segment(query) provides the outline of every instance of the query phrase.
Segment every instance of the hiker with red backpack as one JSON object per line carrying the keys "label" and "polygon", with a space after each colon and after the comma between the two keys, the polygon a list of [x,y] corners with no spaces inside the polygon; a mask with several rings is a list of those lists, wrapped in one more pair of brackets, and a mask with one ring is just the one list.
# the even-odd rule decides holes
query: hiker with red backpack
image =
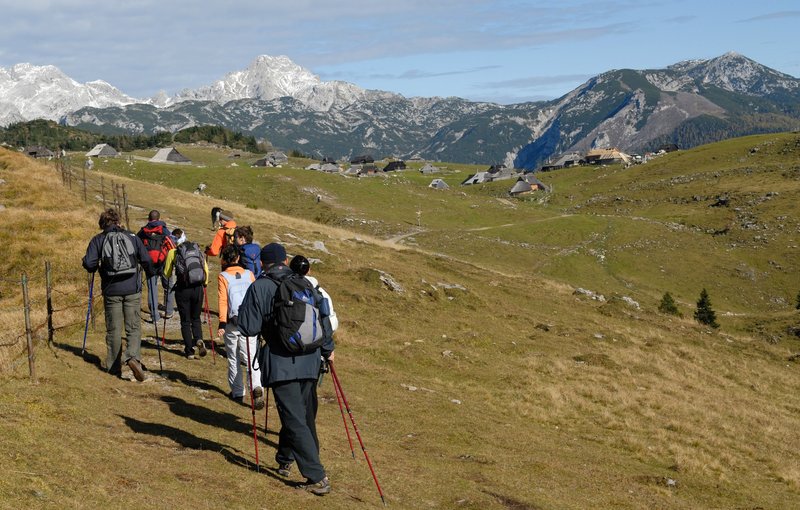
{"label": "hiker with red backpack", "polygon": [[179,240],[184,239],[176,247],[168,252],[164,268],[164,275],[169,279],[174,273],[176,278],[175,289],[175,297],[180,319],[181,333],[184,344],[184,353],[187,359],[195,359],[195,346],[200,357],[205,356],[207,352],[203,339],[201,316],[204,300],[204,290],[208,282],[208,268],[206,260],[201,250],[197,244],[185,240],[184,232],[180,229],[175,229],[175,234]]}
{"label": "hiker with red backpack", "polygon": [[[158,273],[148,279],[148,306],[150,314],[150,322],[156,321],[158,317],[158,283],[160,279],[164,288],[168,288],[169,282],[163,276],[164,266],[167,254],[171,249],[175,247],[173,238],[165,222],[160,220],[160,211],[151,209],[148,216],[148,223],[140,229],[137,235],[143,242],[148,252],[152,262]],[[171,315],[171,304],[168,297],[165,306],[165,315]]]}
{"label": "hiker with red backpack", "polygon": [[277,472],[283,476],[289,476],[294,462],[306,481],[300,486],[313,494],[321,496],[330,493],[331,485],[321,462],[315,422],[317,411],[316,386],[323,358],[331,361],[334,357],[334,345],[329,317],[320,313],[321,296],[305,278],[295,273],[286,265],[288,261],[285,248],[277,243],[270,243],[261,250],[261,258],[265,273],[249,287],[238,312],[238,328],[244,336],[262,335],[266,341],[257,357],[265,385],[272,388],[281,424],[278,447],[275,458],[278,465]]}
{"label": "hiker with red backpack", "polygon": [[[143,381],[145,377],[140,353],[141,343],[141,324],[140,317],[142,284],[139,267],[150,277],[156,274],[150,258],[142,242],[137,236],[121,227],[119,213],[114,209],[109,208],[101,214],[98,223],[102,232],[93,237],[88,246],[81,265],[89,272],[100,271],[105,317],[107,354],[104,367],[112,375],[121,376],[121,365],[126,363],[137,381]],[[123,357],[121,334],[124,326],[127,346]]]}

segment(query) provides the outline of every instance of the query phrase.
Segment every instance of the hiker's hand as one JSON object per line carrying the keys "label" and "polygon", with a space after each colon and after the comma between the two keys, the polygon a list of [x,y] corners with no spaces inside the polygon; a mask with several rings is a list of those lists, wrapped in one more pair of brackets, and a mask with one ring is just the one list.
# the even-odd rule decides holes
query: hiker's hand
{"label": "hiker's hand", "polygon": [[223,328],[219,328],[217,338],[219,339],[223,338],[225,331],[225,329]]}
{"label": "hiker's hand", "polygon": [[334,361],[334,356],[335,352],[333,350],[326,359],[329,361]]}

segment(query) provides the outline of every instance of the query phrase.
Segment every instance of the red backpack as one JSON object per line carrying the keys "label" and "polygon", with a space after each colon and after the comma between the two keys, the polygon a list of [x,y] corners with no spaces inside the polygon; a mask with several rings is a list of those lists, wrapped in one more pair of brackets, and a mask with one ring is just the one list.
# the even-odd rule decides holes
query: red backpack
{"label": "red backpack", "polygon": [[143,242],[153,263],[158,266],[163,264],[169,251],[175,248],[175,244],[170,237],[164,234],[163,226],[159,225],[154,227],[143,227],[142,231],[144,234]]}

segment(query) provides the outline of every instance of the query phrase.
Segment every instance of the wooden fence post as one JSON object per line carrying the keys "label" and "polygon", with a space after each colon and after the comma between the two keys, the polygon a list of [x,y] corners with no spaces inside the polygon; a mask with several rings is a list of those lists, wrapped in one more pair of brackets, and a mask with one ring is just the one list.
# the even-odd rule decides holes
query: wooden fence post
{"label": "wooden fence post", "polygon": [[130,229],[129,217],[128,208],[128,196],[125,187],[124,183],[122,186],[122,191],[123,195],[125,223],[127,229]]}
{"label": "wooden fence post", "polygon": [[48,337],[48,346],[52,347],[54,336],[53,316],[52,293],[52,280],[51,265],[50,261],[45,261],[46,285],[47,315]]}
{"label": "wooden fence post", "polygon": [[86,171],[85,166],[82,171],[83,191],[84,203],[87,203],[87,184]]}
{"label": "wooden fence post", "polygon": [[104,179],[102,175],[100,177],[100,181],[101,193],[103,204],[103,208],[105,211],[106,207],[106,198],[104,186]]}
{"label": "wooden fence post", "polygon": [[30,318],[30,304],[28,290],[28,281],[27,274],[23,272],[22,277],[22,284],[24,308],[25,327],[28,353],[29,369],[31,382],[36,382],[35,367],[35,356],[32,338],[32,330]]}

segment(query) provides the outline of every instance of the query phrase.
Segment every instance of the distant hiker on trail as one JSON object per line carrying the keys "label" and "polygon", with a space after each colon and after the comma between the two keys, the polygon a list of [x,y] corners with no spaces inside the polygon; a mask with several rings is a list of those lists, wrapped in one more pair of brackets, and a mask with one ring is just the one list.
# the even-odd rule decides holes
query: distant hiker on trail
{"label": "distant hiker on trail", "polygon": [[319,456],[319,445],[315,423],[317,410],[316,385],[320,371],[322,358],[333,360],[334,345],[329,321],[324,317],[325,328],[318,321],[315,330],[325,332],[301,350],[290,350],[291,343],[306,326],[302,318],[303,327],[286,337],[288,324],[284,317],[294,315],[295,309],[308,318],[310,314],[304,299],[287,300],[287,290],[291,287],[317,296],[307,281],[292,272],[288,266],[285,248],[278,243],[270,243],[261,250],[261,259],[265,274],[250,286],[239,309],[238,322],[240,331],[247,336],[262,334],[266,342],[259,360],[266,385],[272,387],[281,424],[278,448],[275,457],[280,475],[289,476],[293,462],[307,481],[300,487],[316,495],[326,495],[332,490]]}
{"label": "distant hiker on trail", "polygon": [[[148,223],[140,229],[137,235],[143,242],[158,273],[148,279],[148,306],[150,314],[150,322],[155,321],[158,315],[158,284],[160,278],[162,282],[162,286],[167,287],[169,282],[162,276],[167,253],[175,246],[169,230],[164,222],[160,220],[160,213],[156,210],[150,210],[148,217]],[[165,314],[172,315],[172,303],[168,301],[165,305]]]}
{"label": "distant hiker on trail", "polygon": [[[103,231],[91,239],[82,262],[83,267],[90,273],[100,271],[106,329],[107,355],[105,365],[108,372],[113,375],[121,376],[121,362],[127,364],[136,380],[143,381],[145,377],[140,355],[141,339],[141,322],[140,318],[142,285],[139,268],[143,268],[149,278],[156,273],[152,262],[142,242],[137,236],[121,227],[119,213],[113,209],[108,209],[99,216],[99,228]],[[122,341],[120,336],[124,324],[127,347],[123,358],[121,351]]]}
{"label": "distant hiker on trail", "polygon": [[331,324],[331,329],[334,333],[338,328],[338,319],[334,309],[332,300],[329,294],[319,285],[318,280],[314,277],[309,275],[311,269],[311,265],[308,259],[301,255],[297,255],[290,261],[289,266],[295,273],[305,277],[310,282],[312,286],[320,292],[322,296],[327,302],[327,309],[323,313],[327,314]]}
{"label": "distant hiker on trail", "polygon": [[266,393],[262,386],[260,369],[254,369],[251,357],[256,354],[258,343],[258,336],[245,337],[238,329],[238,311],[247,290],[255,279],[254,274],[241,266],[239,252],[235,246],[226,246],[221,252],[221,263],[223,271],[218,275],[218,304],[219,316],[218,337],[223,337],[228,363],[228,381],[231,391],[228,397],[242,403],[245,392],[241,363],[245,362],[249,368],[248,375],[252,390],[252,396],[255,409],[264,409]]}
{"label": "distant hiker on trail", "polygon": [[261,275],[262,269],[262,265],[260,259],[261,248],[258,244],[253,242],[253,232],[251,226],[242,226],[236,228],[234,235],[236,244],[239,250],[241,265],[252,272],[257,279]]}
{"label": "distant hiker on trail", "polygon": [[202,358],[207,352],[202,336],[201,312],[203,308],[204,288],[208,282],[208,268],[206,260],[197,244],[187,241],[183,231],[175,228],[175,234],[181,241],[179,245],[167,254],[164,270],[165,277],[170,278],[175,273],[176,278],[175,291],[176,304],[180,317],[181,333],[184,344],[184,353],[187,359],[195,359],[195,346]]}
{"label": "distant hiker on trail", "polygon": [[231,214],[227,214],[217,208],[213,208],[216,210],[216,216],[220,225],[212,242],[211,245],[206,247],[205,252],[206,256],[218,256],[223,248],[229,244],[234,244],[234,233],[237,225]]}

